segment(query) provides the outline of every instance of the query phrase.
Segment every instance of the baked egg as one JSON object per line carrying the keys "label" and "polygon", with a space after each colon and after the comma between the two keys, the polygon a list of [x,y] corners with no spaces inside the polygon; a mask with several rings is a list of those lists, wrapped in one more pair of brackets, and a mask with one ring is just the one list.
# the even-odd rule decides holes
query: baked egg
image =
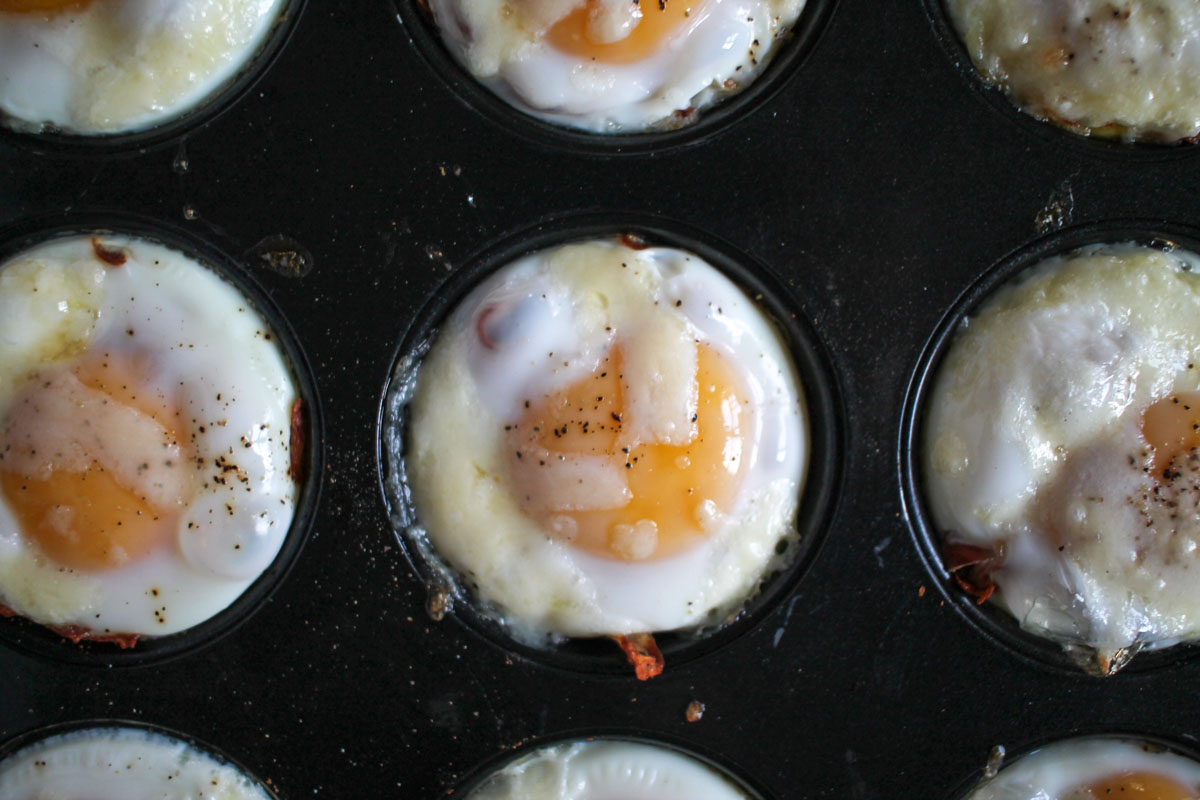
{"label": "baked egg", "polygon": [[1200,795],[1200,764],[1155,744],[1125,739],[1096,737],[1065,740],[1032,751],[1000,770],[997,775],[982,782],[964,800],[1140,800],[1196,800]]}
{"label": "baked egg", "polygon": [[698,111],[744,88],[757,78],[803,10],[806,0],[666,0],[640,3],[635,0],[427,0],[436,25],[448,48],[473,76],[515,108],[552,123],[599,133],[633,132],[654,128],[677,128],[692,120]]}
{"label": "baked egg", "polygon": [[703,798],[707,800],[750,800],[750,796],[717,771],[699,761],[674,750],[646,743],[612,740],[570,741],[541,748],[521,757],[488,778],[467,796],[469,800],[525,800],[530,797],[551,800],[589,800],[593,798],[620,798],[624,800],[659,800],[663,798]]}
{"label": "baked egg", "polygon": [[150,241],[115,234],[53,238],[0,264],[0,608],[57,630],[69,638],[110,639],[127,646],[140,637],[181,632],[216,615],[236,600],[273,561],[290,529],[297,493],[300,401],[272,331],[239,290],[182,252]]}
{"label": "baked egg", "polygon": [[436,564],[442,564],[454,595],[467,590],[480,610],[521,642],[537,646],[569,637],[622,637],[714,625],[730,619],[756,592],[763,578],[788,564],[797,549],[796,515],[810,452],[805,400],[794,365],[774,324],[733,282],[693,253],[614,237],[560,246],[522,257],[483,280],[449,315],[420,364],[401,363],[390,405],[409,404],[404,440],[389,445],[403,452],[406,486],[417,518],[408,538]]}
{"label": "baked egg", "polygon": [[50,800],[54,798],[87,798],[91,800],[275,800],[261,785],[232,766],[182,740],[147,728],[111,726],[86,728],[51,736],[23,747],[0,761],[0,795],[7,800]]}
{"label": "baked egg", "polygon": [[946,566],[964,588],[1007,609],[1025,630],[1061,643],[1091,672],[1112,673],[1140,649],[1162,647],[1200,636],[1200,587],[1192,576],[1200,561],[1200,280],[1195,253],[1129,244],[1092,245],[1050,258],[1005,284],[960,323],[930,389],[923,431],[923,478],[933,523],[942,536]]}
{"label": "baked egg", "polygon": [[945,0],[948,14],[976,69],[988,83],[1005,91],[1020,108],[1037,118],[1049,120],[1075,132],[1129,140],[1168,142],[1195,139],[1200,133],[1200,12],[1192,0],[1128,0],[1114,3],[1107,0],[1074,0],[1065,3],[1042,0]]}
{"label": "baked egg", "polygon": [[210,98],[249,65],[278,21],[286,0],[0,0],[0,113],[14,129],[30,131],[48,129],[88,135],[121,133],[145,129],[187,112]]}

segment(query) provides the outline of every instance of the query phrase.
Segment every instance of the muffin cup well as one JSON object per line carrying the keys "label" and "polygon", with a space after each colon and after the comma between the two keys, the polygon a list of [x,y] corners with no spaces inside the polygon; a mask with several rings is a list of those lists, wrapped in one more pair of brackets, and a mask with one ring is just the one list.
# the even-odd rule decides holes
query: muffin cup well
{"label": "muffin cup well", "polygon": [[215,747],[189,735],[160,726],[144,722],[119,719],[89,719],[55,724],[25,732],[16,736],[0,745],[0,763],[24,749],[50,738],[72,734],[83,734],[92,730],[117,729],[135,731],[162,737],[182,743],[202,753],[222,765],[230,767],[250,781],[268,797],[276,800],[279,796],[273,786],[259,778],[237,761]]}
{"label": "muffin cup well", "polygon": [[658,734],[651,735],[638,732],[601,729],[560,733],[527,742],[514,750],[502,752],[473,768],[464,778],[448,791],[449,796],[465,800],[490,777],[518,760],[544,749],[580,742],[621,742],[651,746],[692,759],[709,768],[735,786],[753,800],[774,800],[773,796],[769,794],[742,769],[724,763],[718,754],[702,752],[695,745],[680,741],[664,739]]}
{"label": "muffin cup well", "polygon": [[1153,750],[1173,753],[1200,763],[1200,752],[1193,746],[1186,746],[1172,738],[1130,731],[1119,728],[1111,728],[1098,731],[1090,731],[1076,727],[1068,730],[1045,735],[1020,743],[997,743],[991,753],[981,753],[978,768],[945,797],[949,800],[966,800],[978,787],[980,782],[1029,756],[1039,749],[1076,740],[1102,740],[1138,744]]}
{"label": "muffin cup well", "polygon": [[53,660],[96,667],[152,665],[200,651],[238,627],[274,593],[295,562],[311,530],[320,496],[324,459],[323,411],[312,370],[290,323],[245,267],[215,244],[158,221],[113,211],[95,211],[26,220],[0,231],[0,263],[32,247],[60,238],[91,234],[128,235],[177,250],[212,271],[238,291],[270,327],[301,402],[299,414],[304,448],[299,462],[298,490],[291,526],[275,559],[232,604],[203,622],[180,632],[158,637],[141,636],[135,646],[125,649],[112,642],[84,640],[74,644],[48,628],[21,617],[0,617],[0,642],[32,655]]}
{"label": "muffin cup well", "polygon": [[257,49],[232,76],[201,101],[148,127],[133,130],[93,134],[73,132],[44,127],[0,113],[0,137],[35,153],[58,156],[93,157],[110,158],[121,155],[133,155],[174,142],[193,130],[214,120],[242,99],[275,62],[289,40],[308,0],[285,0],[263,41]]}
{"label": "muffin cup well", "polygon": [[419,365],[444,319],[481,280],[519,257],[557,245],[625,234],[650,244],[676,247],[700,256],[745,291],[775,325],[795,364],[807,405],[810,456],[796,524],[799,535],[788,567],[763,578],[758,591],[730,621],[698,629],[655,633],[655,638],[670,670],[716,650],[755,627],[797,585],[815,557],[834,509],[840,484],[844,427],[839,390],[823,348],[788,293],[766,269],[714,238],[675,223],[630,214],[610,213],[565,216],[517,234],[475,256],[426,304],[402,338],[382,397],[379,420],[379,464],[381,488],[391,524],[411,566],[430,591],[430,611],[439,619],[449,599],[455,614],[465,625],[504,651],[556,668],[594,674],[633,675],[617,646],[606,638],[569,638],[545,648],[516,640],[488,611],[477,608],[471,597],[460,597],[452,571],[430,551],[423,539],[410,490],[404,453],[409,417],[408,401]]}
{"label": "muffin cup well", "polygon": [[[926,407],[940,365],[953,344],[961,323],[1003,285],[1048,258],[1091,244],[1134,243],[1169,250],[1178,246],[1194,251],[1200,247],[1200,232],[1155,221],[1130,219],[1095,223],[1066,229],[1038,239],[1006,255],[966,289],[944,315],[925,346],[911,378],[905,398],[898,452],[902,500],[912,536],[930,577],[944,597],[961,616],[995,646],[1043,666],[1080,676],[1089,651],[1067,648],[1057,642],[1022,629],[1016,619],[995,603],[980,603],[957,584],[943,562],[941,538],[925,496],[922,461]],[[1200,650],[1193,644],[1181,644],[1139,652],[1121,672],[1132,674],[1156,669],[1194,657]]]}
{"label": "muffin cup well", "polygon": [[944,0],[922,0],[930,21],[933,35],[958,74],[975,96],[992,108],[996,115],[1046,143],[1061,147],[1092,157],[1109,160],[1141,162],[1185,158],[1196,154],[1200,149],[1190,142],[1164,143],[1129,142],[1097,135],[1083,135],[1067,125],[1042,119],[1023,109],[1001,88],[990,84],[977,70],[946,9]]}
{"label": "muffin cup well", "polygon": [[647,154],[701,143],[725,130],[766,103],[788,82],[817,43],[826,27],[838,0],[808,0],[799,18],[778,45],[778,49],[762,72],[744,89],[700,111],[695,119],[677,128],[623,133],[593,133],[551,123],[518,109],[482,83],[450,53],[441,36],[424,0],[395,0],[400,20],[414,47],[429,67],[463,103],[501,127],[531,143],[583,155],[613,156]]}

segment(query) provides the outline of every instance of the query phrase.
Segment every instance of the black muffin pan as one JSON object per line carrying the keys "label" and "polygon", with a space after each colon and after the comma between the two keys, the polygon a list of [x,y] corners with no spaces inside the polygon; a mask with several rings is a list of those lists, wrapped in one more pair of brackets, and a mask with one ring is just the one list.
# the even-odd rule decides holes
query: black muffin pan
{"label": "black muffin pan", "polygon": [[[1200,217],[1200,150],[1083,141],[1004,107],[970,75],[933,0],[925,4],[814,0],[807,27],[766,76],[770,83],[658,145],[645,138],[599,143],[553,131],[488,104],[451,65],[407,0],[352,3],[309,0],[267,69],[186,127],[105,145],[8,133],[0,137],[0,248],[39,230],[118,228],[130,219],[225,258],[291,330],[314,378],[313,519],[307,542],[252,614],[199,646],[129,657],[40,640],[36,648],[0,637],[0,742],[49,725],[101,718],[134,720],[191,735],[236,759],[288,800],[303,798],[429,798],[453,795],[510,752],[579,734],[658,740],[719,763],[766,800],[954,798],[982,771],[994,745],[1013,752],[1068,735],[1120,731],[1191,748],[1195,743],[1200,663],[1189,649],[1153,654],[1110,679],[1093,678],[1019,638],[1011,624],[963,603],[930,553],[908,447],[920,413],[911,402],[953,315],[1032,253],[1114,230],[1129,238],[1185,236]],[[517,243],[569,238],[583,230],[624,230],[747,261],[745,274],[769,293],[768,307],[811,344],[815,437],[823,443],[820,504],[801,512],[812,541],[795,571],[779,578],[736,626],[710,640],[668,647],[665,674],[642,684],[609,655],[586,647],[550,658],[501,641],[469,614],[431,620],[422,572],[399,543],[381,490],[378,416],[395,360],[418,332],[432,330],[453,297]],[[692,700],[706,706],[701,720],[686,721]]]}

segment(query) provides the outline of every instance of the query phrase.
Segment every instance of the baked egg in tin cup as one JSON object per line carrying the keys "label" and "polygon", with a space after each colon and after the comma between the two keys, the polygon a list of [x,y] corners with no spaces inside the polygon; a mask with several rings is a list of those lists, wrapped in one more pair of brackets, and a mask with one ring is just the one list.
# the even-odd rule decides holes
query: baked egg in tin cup
{"label": "baked egg in tin cup", "polygon": [[1105,158],[1158,158],[1191,155],[1200,133],[1200,23],[1190,0],[1170,0],[1160,3],[1113,4],[1104,0],[1083,0],[1068,4],[1031,0],[924,0],[938,39],[968,84],[997,111],[1039,137]]}
{"label": "baked egg in tin cup", "polygon": [[52,725],[23,734],[0,746],[0,795],[7,800],[41,800],[45,798],[88,798],[92,800],[138,800],[169,797],[212,798],[222,800],[279,800],[275,790],[221,751],[190,736],[158,726],[140,722],[99,719]]}
{"label": "baked egg in tin cup", "polygon": [[430,613],[438,619],[447,611],[509,653],[554,667],[594,674],[635,674],[645,679],[711,652],[756,626],[793,589],[814,557],[832,513],[839,483],[843,425],[839,394],[823,348],[788,293],[764,267],[711,236],[673,222],[625,213],[567,215],[520,233],[479,254],[427,303],[403,338],[383,398],[380,420],[380,468],[384,500],[404,553],[429,589]]}
{"label": "baked egg in tin cup", "polygon": [[306,0],[0,0],[0,131],[17,144],[39,151],[69,154],[141,150],[170,140],[211,120],[238,101],[273,63],[293,30]]}
{"label": "baked egg in tin cup", "polygon": [[625,0],[396,0],[401,22],[427,65],[467,104],[505,128],[538,143],[584,154],[639,154],[700,142],[766,103],[799,68],[822,34],[837,0],[669,0],[644,4]]}
{"label": "baked egg in tin cup", "polygon": [[63,661],[102,666],[156,663],[200,649],[234,629],[268,599],[295,561],[311,528],[318,499],[323,447],[320,403],[310,367],[291,327],[268,296],[239,264],[213,244],[163,224],[124,214],[97,212],[21,222],[0,232],[0,579],[0,640],[27,653]]}
{"label": "baked egg in tin cup", "polygon": [[990,754],[981,754],[982,769],[965,782],[951,797],[955,800],[1108,800],[1112,798],[1143,798],[1157,800],[1193,800],[1200,795],[1200,766],[1194,746],[1185,747],[1165,738],[1125,732],[1088,733],[1080,731],[1063,738],[1048,738],[1022,745],[1020,750],[1009,756],[1004,745],[993,747]]}
{"label": "baked egg in tin cup", "polygon": [[1152,220],[1095,223],[1064,230],[1014,251],[976,281],[948,311],[925,347],[907,393],[900,443],[902,497],[916,544],[937,586],[954,607],[993,642],[1052,667],[1099,676],[1158,667],[1195,654],[1200,590],[1191,573],[1200,543],[1200,258],[1200,234]]}
{"label": "baked egg in tin cup", "polygon": [[544,738],[498,755],[476,768],[450,795],[463,800],[523,800],[534,797],[550,800],[586,800],[597,797],[618,797],[629,800],[657,800],[662,797],[699,798],[706,800],[772,800],[771,796],[755,784],[748,775],[725,764],[719,756],[699,753],[693,746],[650,736],[616,732],[581,732]]}

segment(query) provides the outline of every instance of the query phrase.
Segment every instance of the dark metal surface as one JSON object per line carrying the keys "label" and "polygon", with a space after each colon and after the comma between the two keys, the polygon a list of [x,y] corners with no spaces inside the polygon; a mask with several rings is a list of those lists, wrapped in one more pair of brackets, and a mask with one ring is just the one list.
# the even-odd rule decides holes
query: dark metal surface
{"label": "dark metal surface", "polygon": [[[278,592],[243,625],[206,649],[157,666],[109,668],[61,664],[0,647],[0,740],[44,724],[98,717],[132,718],[178,730],[212,743],[276,786],[282,798],[441,797],[478,764],[524,741],[576,731],[662,737],[724,760],[775,798],[949,798],[999,743],[1012,748],[1074,732],[1135,731],[1188,743],[1195,733],[1200,662],[1190,658],[1100,681],[1019,657],[977,632],[934,587],[903,514],[897,452],[904,396],[921,353],[946,311],[990,266],[1039,237],[1040,225],[1136,219],[1186,226],[1200,214],[1200,150],[1146,156],[1084,146],[1058,131],[1035,132],[1001,110],[963,75],[921,4],[840,0],[822,37],[781,89],[748,116],[687,147],[625,156],[591,156],[525,139],[461,102],[412,45],[390,0],[356,3],[311,0],[277,62],[234,107],[180,139],[132,154],[38,152],[9,136],[0,143],[0,224],[82,210],[127,212],[181,226],[245,262],[296,330],[316,375],[326,416],[326,480],[313,534]],[[514,658],[452,618],[434,624],[424,613],[425,590],[403,560],[387,521],[376,478],[376,412],[392,358],[415,313],[469,256],[539,222],[583,211],[627,212],[703,230],[766,265],[829,352],[847,407],[844,492],[820,552],[800,584],[749,633],[644,685],[625,675],[583,675]],[[256,245],[282,233],[312,253],[313,270],[298,279],[266,268]],[[685,708],[695,698],[707,704],[703,720],[686,723]],[[190,169],[172,168],[182,153]]]}

